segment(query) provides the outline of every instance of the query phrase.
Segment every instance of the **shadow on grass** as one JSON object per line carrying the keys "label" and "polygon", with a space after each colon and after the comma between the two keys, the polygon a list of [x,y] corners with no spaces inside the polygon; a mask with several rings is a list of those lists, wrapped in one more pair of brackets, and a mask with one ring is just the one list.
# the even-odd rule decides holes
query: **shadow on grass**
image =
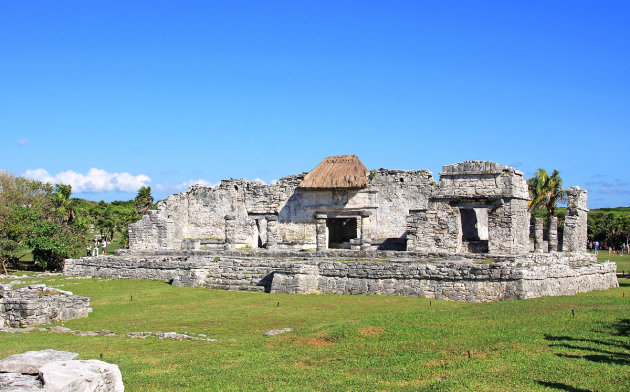
{"label": "shadow on grass", "polygon": [[565,384],[552,382],[538,381],[537,379],[536,383],[543,386],[564,391],[573,392],[592,392],[591,390],[576,388]]}
{"label": "shadow on grass", "polygon": [[[580,352],[577,354],[556,353],[555,356],[567,358],[583,359],[594,362],[624,365],[630,365],[630,345],[627,341],[627,338],[630,334],[630,319],[624,318],[611,323],[605,326],[605,330],[591,331],[603,335],[600,339],[580,338],[576,338],[564,335],[557,336],[549,335],[545,335],[545,340],[553,343],[548,346],[552,347],[561,347]],[[607,350],[600,348],[595,348],[591,346],[594,344],[600,346],[607,346]],[[621,337],[626,339],[620,339],[616,337]]]}

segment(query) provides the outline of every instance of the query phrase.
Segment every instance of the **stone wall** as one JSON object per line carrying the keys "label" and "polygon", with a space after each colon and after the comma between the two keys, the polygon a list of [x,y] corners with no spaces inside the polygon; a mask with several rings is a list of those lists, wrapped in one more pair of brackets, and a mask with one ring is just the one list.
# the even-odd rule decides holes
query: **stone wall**
{"label": "stone wall", "polygon": [[520,255],[418,254],[411,252],[346,252],[326,252],[316,256],[305,255],[301,252],[270,252],[266,254],[248,254],[244,252],[225,252],[219,253],[190,251],[178,256],[149,255],[102,256],[66,260],[64,274],[107,278],[120,278],[160,280],[182,286],[197,286],[235,290],[300,293],[368,294],[401,295],[475,302],[529,298],[550,295],[569,295],[579,292],[617,287],[616,263],[596,263],[593,255],[582,253],[536,253]]}
{"label": "stone wall", "polygon": [[70,292],[51,288],[43,284],[31,285],[13,291],[11,284],[0,284],[0,327],[7,325],[11,327],[27,327],[37,325],[48,324],[54,321],[68,320],[76,318],[87,317],[92,310],[89,306],[89,298],[85,297],[75,296]]}
{"label": "stone wall", "polygon": [[376,242],[392,239],[404,240],[406,236],[406,218],[410,209],[426,208],[428,196],[433,188],[433,176],[428,170],[409,171],[380,169],[371,171],[369,178],[370,187],[363,189],[318,190],[306,190],[298,187],[305,174],[287,176],[270,185],[239,179],[224,180],[217,186],[194,185],[186,192],[170,196],[158,203],[157,211],[149,211],[140,222],[130,226],[130,249],[180,249],[184,240],[185,247],[206,241],[225,241],[225,216],[230,215],[235,217],[234,246],[256,248],[267,239],[264,230],[268,216],[278,216],[277,235],[277,247],[288,249],[315,249],[317,244],[315,214],[340,215],[360,219],[361,211],[372,211],[369,232]]}

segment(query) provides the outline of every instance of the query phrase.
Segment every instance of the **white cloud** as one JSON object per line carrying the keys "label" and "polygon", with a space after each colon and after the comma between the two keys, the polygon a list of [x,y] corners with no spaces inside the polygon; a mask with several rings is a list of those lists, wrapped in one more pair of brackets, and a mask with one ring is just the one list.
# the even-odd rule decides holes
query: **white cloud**
{"label": "white cloud", "polygon": [[27,139],[18,139],[16,142],[17,145],[19,146],[23,146],[28,144],[31,142]]}
{"label": "white cloud", "polygon": [[70,170],[58,173],[53,176],[46,169],[39,168],[26,170],[25,177],[49,183],[62,183],[71,185],[73,192],[96,192],[119,191],[132,193],[137,191],[140,187],[149,185],[151,180],[147,175],[141,174],[135,176],[127,172],[117,173],[110,173],[101,169],[91,168],[87,174],[78,173],[74,171]]}

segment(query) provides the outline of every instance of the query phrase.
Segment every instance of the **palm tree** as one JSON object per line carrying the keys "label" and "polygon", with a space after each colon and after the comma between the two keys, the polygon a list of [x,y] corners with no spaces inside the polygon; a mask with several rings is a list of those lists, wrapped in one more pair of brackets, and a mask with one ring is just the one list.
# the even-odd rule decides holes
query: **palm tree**
{"label": "palm tree", "polygon": [[558,204],[566,200],[566,193],[562,188],[562,179],[560,178],[558,170],[554,170],[551,176],[543,169],[538,169],[535,176],[528,179],[527,181],[530,197],[528,205],[530,212],[538,209],[545,208],[548,213],[548,217],[552,217]]}
{"label": "palm tree", "polygon": [[56,208],[59,218],[63,224],[69,224],[73,221],[74,217],[74,212],[76,205],[75,200],[71,199],[72,189],[71,185],[61,184],[56,184],[54,189],[54,193],[52,193],[51,198],[54,207]]}
{"label": "palm tree", "polygon": [[136,212],[141,216],[149,209],[150,209],[152,205],[154,200],[151,194],[151,186],[142,186],[138,191],[137,195],[134,200],[134,204],[136,208]]}

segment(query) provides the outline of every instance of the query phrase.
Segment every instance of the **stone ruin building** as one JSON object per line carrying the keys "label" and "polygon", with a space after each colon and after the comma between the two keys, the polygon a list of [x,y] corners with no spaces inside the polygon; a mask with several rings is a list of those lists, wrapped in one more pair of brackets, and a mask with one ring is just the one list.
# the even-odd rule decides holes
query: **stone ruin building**
{"label": "stone ruin building", "polygon": [[470,161],[444,166],[437,184],[428,170],[368,170],[355,155],[329,156],[310,172],[285,177],[270,185],[242,179],[223,180],[218,186],[192,186],[188,191],[167,197],[129,228],[130,249],[116,255],[66,261],[66,273],[114,277],[158,279],[176,284],[274,292],[370,293],[396,295],[409,295],[470,301],[526,298],[544,295],[559,295],[617,286],[615,263],[597,263],[594,256],[586,253],[586,191],[575,187],[569,189],[568,212],[562,236],[558,239],[557,220],[551,219],[546,242],[542,238],[542,221],[535,219],[533,252],[530,251],[530,220],[527,184],[521,171],[489,161]]}

